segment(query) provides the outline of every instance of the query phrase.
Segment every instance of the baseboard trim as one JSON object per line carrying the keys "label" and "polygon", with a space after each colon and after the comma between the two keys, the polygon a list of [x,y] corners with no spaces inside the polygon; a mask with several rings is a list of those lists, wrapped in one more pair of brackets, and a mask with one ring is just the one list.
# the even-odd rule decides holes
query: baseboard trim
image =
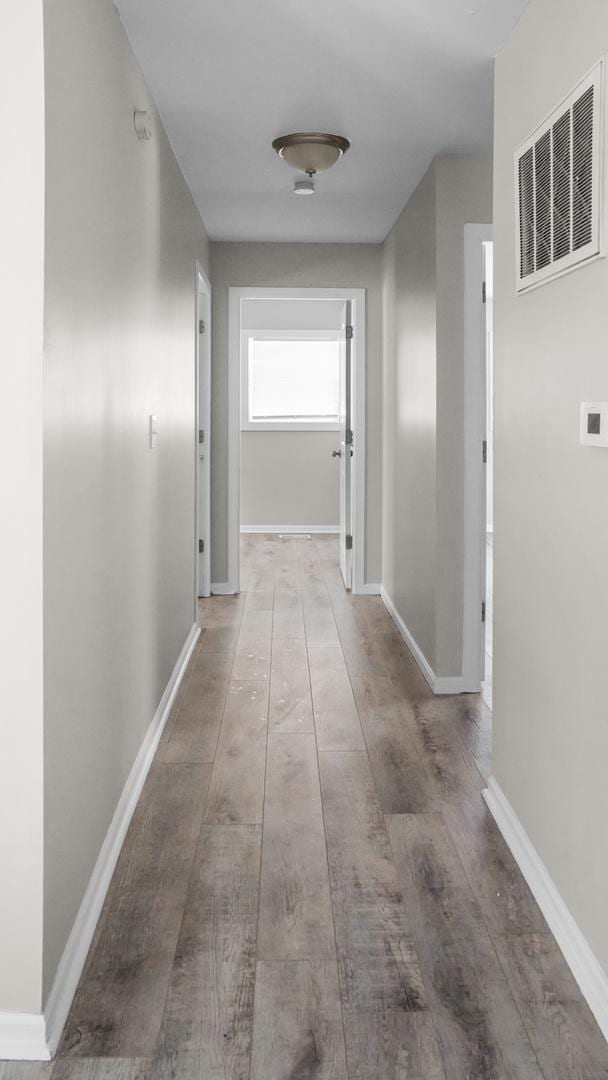
{"label": "baseboard trim", "polygon": [[434,694],[441,695],[461,694],[467,691],[463,676],[440,676],[436,675],[423,652],[417,643],[413,635],[399,614],[392,600],[383,586],[380,587],[380,595],[387,610],[394,622],[409,651],[419,667],[421,672]]}
{"label": "baseboard trim", "polygon": [[211,583],[211,595],[235,595],[236,591],[230,582]]}
{"label": "baseboard trim", "polygon": [[340,530],[340,525],[331,526],[319,525],[242,525],[239,531],[243,534],[267,533],[272,534],[284,533],[339,534]]}
{"label": "baseboard trim", "polygon": [[41,1022],[46,1029],[46,1044],[51,1057],[56,1051],[84,965],[112,876],[118,859],[125,836],[151,765],[176,694],[200,633],[200,628],[193,624],[128,777],[97,859],[94,869],[60,962]]}
{"label": "baseboard trim", "polygon": [[592,950],[561,896],[548,871],[510,803],[495,778],[491,777],[483,794],[486,802],[498,827],[534,896],[565,959],[604,1036],[608,1041],[608,979]]}
{"label": "baseboard trim", "polygon": [[355,595],[381,595],[381,585],[374,583],[364,583],[357,591]]}
{"label": "baseboard trim", "polygon": [[31,1014],[0,1012],[0,1060],[47,1061],[51,1059],[51,1053],[47,1041],[44,1015],[40,1014]]}

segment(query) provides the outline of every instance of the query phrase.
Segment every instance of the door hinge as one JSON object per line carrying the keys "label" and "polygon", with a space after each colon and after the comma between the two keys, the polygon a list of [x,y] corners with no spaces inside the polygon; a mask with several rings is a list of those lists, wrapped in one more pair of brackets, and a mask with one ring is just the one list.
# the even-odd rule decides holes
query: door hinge
{"label": "door hinge", "polygon": [[199,554],[204,552],[204,541],[203,539],[199,539],[198,546]]}
{"label": "door hinge", "polygon": [[484,280],[482,283],[482,302],[484,305],[487,301],[487,292],[486,283]]}
{"label": "door hinge", "polygon": [[345,540],[346,538],[346,550],[352,550],[353,543],[353,539],[351,534],[347,534]]}
{"label": "door hinge", "polygon": [[349,340],[353,338],[354,334],[354,330],[352,325],[346,325],[346,339]]}
{"label": "door hinge", "polygon": [[485,623],[486,619],[486,602],[482,600],[481,611],[481,619],[482,623]]}
{"label": "door hinge", "polygon": [[205,331],[205,323],[203,319],[199,319],[199,334],[203,334]]}
{"label": "door hinge", "polygon": [[353,442],[353,431],[350,429],[346,429],[345,437],[345,441],[346,445],[348,445],[352,446]]}
{"label": "door hinge", "polygon": [[199,429],[198,434],[198,440],[199,444],[205,443],[204,442],[204,431],[203,429]]}
{"label": "door hinge", "polygon": [[485,465],[487,462],[487,441],[483,439],[482,444],[482,461]]}

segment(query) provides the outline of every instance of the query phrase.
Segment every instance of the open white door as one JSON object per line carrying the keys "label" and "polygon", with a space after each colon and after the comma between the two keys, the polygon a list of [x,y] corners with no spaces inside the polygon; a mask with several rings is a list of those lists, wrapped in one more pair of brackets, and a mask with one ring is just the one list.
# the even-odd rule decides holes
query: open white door
{"label": "open white door", "polygon": [[345,301],[344,316],[340,345],[340,446],[339,450],[340,470],[340,566],[345,586],[350,590],[352,579],[352,518],[351,495],[351,466],[353,450],[352,414],[352,301]]}
{"label": "open white door", "polygon": [[463,661],[462,692],[478,693],[483,686],[486,662],[486,563],[487,497],[492,494],[487,485],[491,479],[492,459],[491,431],[492,425],[492,380],[488,354],[492,341],[491,310],[492,281],[491,277],[492,227],[487,224],[466,224],[464,232],[465,246],[464,335],[465,352],[464,379],[464,523]]}
{"label": "open white door", "polygon": [[199,268],[197,275],[197,309],[198,389],[196,486],[197,502],[197,540],[198,554],[197,577],[197,596],[202,597],[210,596],[210,434],[211,408],[211,293],[209,284]]}

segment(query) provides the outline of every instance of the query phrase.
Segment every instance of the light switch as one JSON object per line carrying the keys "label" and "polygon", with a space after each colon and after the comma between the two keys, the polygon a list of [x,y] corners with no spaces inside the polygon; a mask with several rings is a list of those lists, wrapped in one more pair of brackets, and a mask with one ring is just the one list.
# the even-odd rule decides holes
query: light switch
{"label": "light switch", "polygon": [[580,441],[582,445],[601,447],[608,447],[608,402],[582,402],[580,412]]}
{"label": "light switch", "polygon": [[149,448],[153,450],[156,446],[158,437],[157,416],[152,414],[149,417]]}

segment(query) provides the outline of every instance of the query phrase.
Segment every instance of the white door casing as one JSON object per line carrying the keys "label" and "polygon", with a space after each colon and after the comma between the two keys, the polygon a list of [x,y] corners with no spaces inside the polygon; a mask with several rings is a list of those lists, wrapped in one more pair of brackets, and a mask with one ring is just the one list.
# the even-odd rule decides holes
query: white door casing
{"label": "white door casing", "polygon": [[196,446],[196,529],[195,546],[196,568],[196,597],[209,597],[211,592],[210,551],[210,494],[211,482],[210,459],[211,419],[211,288],[209,282],[197,263],[196,284],[196,307],[197,387]]}
{"label": "white door casing", "polygon": [[365,514],[366,336],[366,289],[345,286],[338,288],[307,287],[303,288],[259,287],[229,287],[229,367],[228,498],[228,581],[212,585],[214,591],[229,594],[239,593],[240,587],[239,545],[240,541],[240,433],[241,413],[240,403],[241,387],[241,303],[249,299],[300,299],[323,298],[350,301],[353,336],[351,343],[351,426],[354,432],[354,452],[350,467],[351,523],[352,546],[351,557],[351,586],[354,594],[378,593],[378,585],[368,585],[365,580]]}
{"label": "white door casing", "polygon": [[344,307],[344,317],[340,341],[340,396],[339,411],[340,433],[339,461],[340,477],[340,567],[345,587],[350,590],[352,581],[352,535],[351,464],[353,452],[352,412],[352,390],[351,386],[352,368],[352,303],[346,300]]}

